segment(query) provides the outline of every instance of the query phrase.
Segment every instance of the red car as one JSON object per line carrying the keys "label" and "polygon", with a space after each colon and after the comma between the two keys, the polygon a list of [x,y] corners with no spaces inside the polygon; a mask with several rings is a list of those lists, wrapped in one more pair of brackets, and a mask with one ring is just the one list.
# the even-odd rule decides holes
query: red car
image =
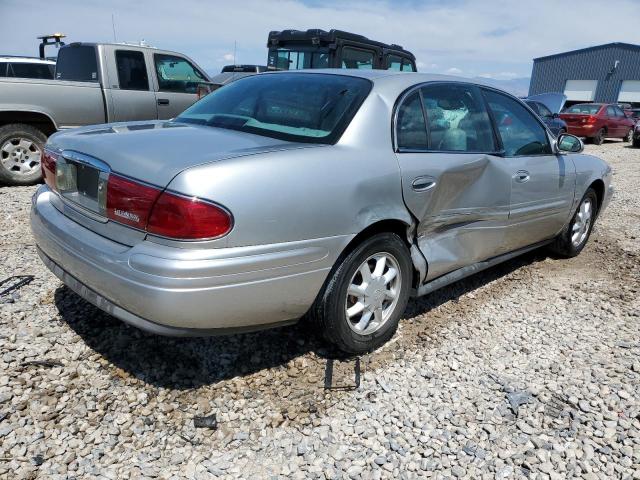
{"label": "red car", "polygon": [[597,145],[602,144],[605,138],[621,138],[630,143],[633,133],[634,121],[627,117],[624,113],[621,108],[613,104],[606,104],[586,103],[584,104],[576,104],[564,110],[559,116],[567,123],[568,133],[581,137],[585,137],[592,140]]}

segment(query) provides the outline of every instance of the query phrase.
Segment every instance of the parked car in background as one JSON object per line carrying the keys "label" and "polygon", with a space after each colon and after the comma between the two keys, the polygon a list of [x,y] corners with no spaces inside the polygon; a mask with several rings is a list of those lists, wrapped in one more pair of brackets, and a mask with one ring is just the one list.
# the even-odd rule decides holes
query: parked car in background
{"label": "parked car in background", "polygon": [[339,30],[326,31],[319,29],[311,29],[304,31],[294,30],[270,31],[268,38],[268,68],[278,70],[316,69],[324,68],[365,69],[377,69],[416,72],[415,56],[410,52],[395,44],[387,44],[369,39],[363,36]]}
{"label": "parked car in background", "polygon": [[635,126],[634,129],[633,137],[632,141],[635,148],[640,148],[640,121],[638,121]]}
{"label": "parked car in background", "polygon": [[518,99],[502,91],[455,77],[424,74],[325,70],[321,72],[273,72],[246,77],[213,92],[171,121],[141,122],[85,127],[51,136],[43,160],[46,183],[33,196],[31,225],[38,251],[45,264],[73,290],[102,309],[139,328],[163,335],[205,335],[293,323],[307,312],[319,333],[342,350],[362,354],[391,339],[411,295],[423,295],[526,251],[548,244],[559,256],[575,256],[584,248],[594,223],[612,196],[610,166],[592,155],[581,155],[582,141],[567,133],[553,138],[539,118]]}
{"label": "parked car in background", "polygon": [[15,78],[54,79],[55,65],[55,61],[30,57],[8,56],[0,56],[0,78],[6,77]]}
{"label": "parked car in background", "polygon": [[640,108],[632,108],[629,112],[628,114],[629,118],[631,118],[637,125],[640,121]]}
{"label": "parked car in background", "polygon": [[567,123],[558,116],[564,106],[567,96],[561,93],[549,93],[528,97],[525,101],[530,108],[539,116],[555,136],[562,134],[567,132]]}
{"label": "parked car in background", "polygon": [[42,150],[47,137],[56,131],[72,127],[116,121],[155,119],[168,119],[176,116],[198,99],[197,92],[198,84],[210,81],[203,70],[187,57],[181,54],[148,47],[124,44],[73,43],[59,48],[54,79],[0,78],[0,182],[12,184],[29,184],[41,179],[40,166]]}
{"label": "parked car in background", "polygon": [[620,138],[630,142],[632,138],[634,122],[624,114],[621,108],[614,104],[590,103],[583,103],[574,105],[564,110],[559,116],[567,123],[568,132],[579,137],[585,137],[598,145],[602,144],[606,138]]}
{"label": "parked car in background", "polygon": [[261,65],[253,65],[241,64],[239,65],[227,65],[222,68],[221,73],[261,73],[267,71],[267,66]]}

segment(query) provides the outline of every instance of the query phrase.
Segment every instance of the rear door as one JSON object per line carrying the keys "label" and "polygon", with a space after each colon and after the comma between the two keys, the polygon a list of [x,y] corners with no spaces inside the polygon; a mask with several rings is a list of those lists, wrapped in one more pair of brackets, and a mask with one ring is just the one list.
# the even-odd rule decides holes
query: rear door
{"label": "rear door", "polygon": [[401,170],[403,195],[406,204],[418,221],[418,245],[427,260],[429,267],[426,279],[430,280],[461,267],[487,259],[503,252],[505,231],[508,222],[511,175],[503,158],[498,155],[494,134],[479,90],[473,85],[445,82],[428,84],[414,89],[402,98],[396,112],[395,125],[396,151]]}
{"label": "rear door", "polygon": [[151,87],[150,79],[150,71],[142,51],[125,49],[117,49],[109,55],[110,86],[109,91],[113,114],[110,121],[125,121],[157,119],[157,114],[155,94]]}
{"label": "rear door", "polygon": [[524,107],[518,100],[495,90],[483,88],[483,92],[495,123],[504,156],[504,162],[510,174],[510,201],[509,224],[506,239],[506,250],[514,250],[531,245],[554,236],[563,228],[568,219],[574,196],[576,175],[572,160],[567,156],[553,153],[552,146],[546,130],[537,117]]}
{"label": "rear door", "polygon": [[171,54],[153,53],[153,61],[156,83],[156,99],[158,118],[163,119],[169,119],[177,116],[198,100],[197,87],[199,83],[208,81],[207,77],[186,58]]}
{"label": "rear door", "polygon": [[617,137],[622,135],[621,130],[620,120],[618,117],[614,106],[608,105],[604,113],[606,117],[606,123],[608,131],[607,137]]}

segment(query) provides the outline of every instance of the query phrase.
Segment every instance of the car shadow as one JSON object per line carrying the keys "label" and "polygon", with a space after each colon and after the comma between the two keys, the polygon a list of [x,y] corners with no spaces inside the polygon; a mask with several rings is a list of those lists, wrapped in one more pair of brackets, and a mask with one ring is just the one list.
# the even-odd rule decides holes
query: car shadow
{"label": "car shadow", "polygon": [[[185,390],[213,384],[228,379],[282,366],[294,359],[312,352],[323,360],[349,358],[329,347],[315,336],[304,319],[296,325],[257,332],[205,338],[172,338],[153,335],[129,326],[91,305],[65,286],[61,286],[55,291],[54,300],[62,320],[82,338],[88,347],[99,354],[111,365],[142,381],[157,387]],[[502,277],[522,267],[548,258],[544,250],[536,250],[461,280],[421,298],[411,300],[402,318],[408,318],[424,314],[441,305]]]}

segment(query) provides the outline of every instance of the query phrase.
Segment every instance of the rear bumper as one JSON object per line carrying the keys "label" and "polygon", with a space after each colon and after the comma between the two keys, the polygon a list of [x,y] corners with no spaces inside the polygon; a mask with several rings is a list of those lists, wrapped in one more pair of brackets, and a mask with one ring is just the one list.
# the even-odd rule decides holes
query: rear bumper
{"label": "rear bumper", "polygon": [[600,128],[593,125],[568,125],[567,128],[568,133],[576,136],[583,137],[590,137],[595,136],[599,129]]}
{"label": "rear bumper", "polygon": [[31,213],[31,228],[41,257],[48,268],[74,291],[101,309],[134,326],[157,334],[187,336],[215,334],[264,328],[284,323],[292,323],[305,313],[314,301],[339,253],[352,237],[342,236],[271,245],[210,249],[180,249],[143,241],[133,247],[116,243],[89,230],[60,213],[51,203],[50,196],[55,195],[43,186],[34,195]]}

